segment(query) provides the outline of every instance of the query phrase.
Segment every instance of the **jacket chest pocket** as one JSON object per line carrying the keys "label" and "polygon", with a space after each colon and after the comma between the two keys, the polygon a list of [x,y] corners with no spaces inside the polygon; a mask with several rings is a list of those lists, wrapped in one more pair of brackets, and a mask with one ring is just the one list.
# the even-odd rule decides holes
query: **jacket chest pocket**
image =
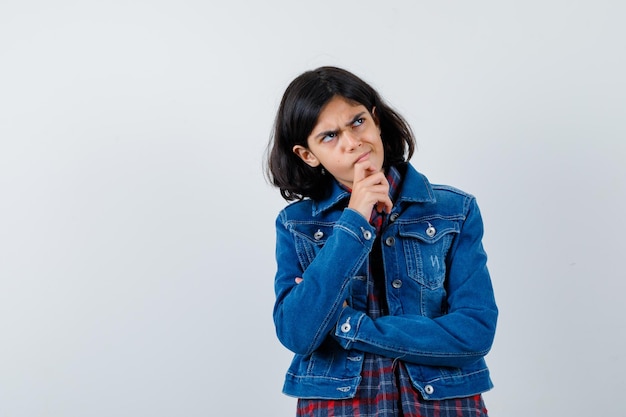
{"label": "jacket chest pocket", "polygon": [[298,259],[303,270],[305,270],[315,258],[333,232],[333,224],[315,223],[299,223],[292,226],[292,232],[294,235],[295,246]]}
{"label": "jacket chest pocket", "polygon": [[403,248],[406,261],[407,275],[423,286],[433,290],[442,287],[446,276],[446,257],[452,243],[460,229],[459,223],[453,220],[439,219],[430,219],[432,220],[407,223],[400,225],[399,234],[403,239]]}

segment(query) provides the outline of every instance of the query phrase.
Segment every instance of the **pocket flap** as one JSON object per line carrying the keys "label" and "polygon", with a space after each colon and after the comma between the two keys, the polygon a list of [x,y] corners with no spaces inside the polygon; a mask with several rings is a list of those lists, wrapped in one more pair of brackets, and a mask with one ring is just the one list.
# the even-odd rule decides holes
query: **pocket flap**
{"label": "pocket flap", "polygon": [[421,240],[422,242],[431,244],[436,242],[448,233],[460,233],[460,225],[458,220],[436,218],[416,221],[415,222],[403,223],[399,225],[399,235],[406,238],[413,238]]}

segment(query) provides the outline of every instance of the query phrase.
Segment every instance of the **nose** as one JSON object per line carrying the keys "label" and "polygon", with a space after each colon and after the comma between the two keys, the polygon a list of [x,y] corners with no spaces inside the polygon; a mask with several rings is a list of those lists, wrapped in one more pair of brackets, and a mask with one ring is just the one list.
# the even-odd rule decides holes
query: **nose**
{"label": "nose", "polygon": [[362,143],[360,138],[356,135],[355,135],[351,132],[348,131],[344,133],[345,144],[346,150],[351,151],[361,146]]}

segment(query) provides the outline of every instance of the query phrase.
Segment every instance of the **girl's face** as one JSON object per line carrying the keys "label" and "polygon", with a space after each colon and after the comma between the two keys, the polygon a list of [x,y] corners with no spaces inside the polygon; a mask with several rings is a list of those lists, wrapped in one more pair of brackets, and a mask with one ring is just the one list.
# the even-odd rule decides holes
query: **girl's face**
{"label": "girl's face", "polygon": [[364,105],[352,103],[339,96],[334,96],[322,109],[317,122],[307,140],[307,147],[299,145],[294,146],[293,150],[304,162],[313,167],[321,166],[336,179],[348,188],[352,189],[355,163],[368,161],[375,171],[381,171],[384,160],[384,150],[378,122],[375,116],[375,108],[370,112]]}

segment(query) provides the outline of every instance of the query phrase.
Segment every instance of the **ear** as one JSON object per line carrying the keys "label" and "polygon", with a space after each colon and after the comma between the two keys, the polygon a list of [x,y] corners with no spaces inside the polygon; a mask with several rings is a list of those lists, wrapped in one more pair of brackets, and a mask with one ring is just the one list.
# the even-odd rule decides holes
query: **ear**
{"label": "ear", "polygon": [[376,109],[375,105],[372,109],[371,114],[374,121],[376,125],[376,126],[380,128],[380,124]]}
{"label": "ear", "polygon": [[295,145],[292,150],[299,157],[308,165],[312,167],[316,167],[320,165],[320,161],[316,157],[309,149],[301,145]]}

